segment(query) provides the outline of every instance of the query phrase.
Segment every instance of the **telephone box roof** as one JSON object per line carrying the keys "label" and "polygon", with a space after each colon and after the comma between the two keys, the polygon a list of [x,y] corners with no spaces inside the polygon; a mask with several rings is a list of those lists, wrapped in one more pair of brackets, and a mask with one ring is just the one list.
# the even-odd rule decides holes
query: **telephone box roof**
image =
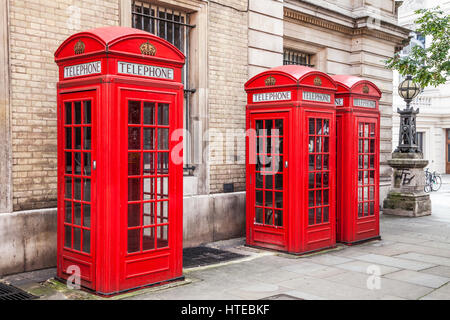
{"label": "telephone box roof", "polygon": [[146,40],[150,42],[167,48],[165,52],[169,51],[171,53],[168,57],[169,59],[184,63],[185,56],[181,51],[169,42],[148,32],[133,28],[114,26],[109,26],[92,29],[74,34],[64,41],[55,52],[55,60],[57,61],[74,57],[73,47],[80,40],[89,42],[89,49],[88,47],[88,43],[86,43],[86,50],[81,54],[79,56],[87,55],[91,53],[108,52],[116,50],[128,53],[141,55],[139,48],[123,42],[130,41],[138,41],[142,42]]}
{"label": "telephone box roof", "polygon": [[290,83],[299,85],[304,84],[304,80],[310,76],[316,76],[318,75],[327,80],[327,82],[324,86],[335,90],[337,87],[333,79],[327,74],[313,68],[305,66],[297,65],[284,65],[275,67],[260,73],[251,78],[245,85],[245,89],[255,88],[260,86],[260,82],[259,79],[266,76],[280,76],[280,79],[286,79],[281,83],[286,84]]}
{"label": "telephone box roof", "polygon": [[348,75],[333,75],[332,77],[338,85],[338,93],[348,92],[353,93],[361,93],[359,89],[366,85],[370,88],[369,94],[381,97],[381,92],[379,88],[375,84],[370,81],[361,78],[356,76]]}

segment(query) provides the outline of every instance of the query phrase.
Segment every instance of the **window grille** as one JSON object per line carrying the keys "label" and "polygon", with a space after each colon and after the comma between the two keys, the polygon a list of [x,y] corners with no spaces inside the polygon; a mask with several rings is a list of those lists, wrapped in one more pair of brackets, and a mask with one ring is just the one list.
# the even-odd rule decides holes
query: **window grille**
{"label": "window grille", "polygon": [[[189,25],[189,14],[184,12],[155,5],[151,3],[140,1],[132,1],[132,27],[138,29],[146,31],[156,35],[168,41],[180,50],[186,57],[186,63],[182,70],[182,81],[184,85],[184,128],[189,131],[189,117],[190,111],[189,100],[189,94],[195,92],[195,89],[189,87],[189,32],[195,25]],[[184,163],[185,169],[189,168],[190,160],[190,154],[191,142],[185,136],[184,143]]]}
{"label": "window grille", "polygon": [[289,49],[284,49],[284,53],[283,62],[284,65],[301,65],[310,67],[314,67],[314,66],[311,62],[312,58],[312,54],[310,54],[302,52]]}

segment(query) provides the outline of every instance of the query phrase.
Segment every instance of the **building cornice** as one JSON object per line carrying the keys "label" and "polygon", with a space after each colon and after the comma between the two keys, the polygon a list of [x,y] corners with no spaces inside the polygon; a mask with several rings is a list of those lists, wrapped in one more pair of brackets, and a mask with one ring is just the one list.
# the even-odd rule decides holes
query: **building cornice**
{"label": "building cornice", "polygon": [[[352,36],[357,36],[366,35],[394,43],[397,45],[402,45],[409,41],[409,36],[410,30],[406,28],[384,21],[376,21],[376,23],[372,23],[373,18],[368,16],[366,17],[361,17],[352,19],[353,28],[351,27],[331,21],[325,19],[320,17],[314,16],[285,7],[284,10],[284,15],[285,19],[294,23],[311,25]],[[348,15],[344,17],[348,20]]]}

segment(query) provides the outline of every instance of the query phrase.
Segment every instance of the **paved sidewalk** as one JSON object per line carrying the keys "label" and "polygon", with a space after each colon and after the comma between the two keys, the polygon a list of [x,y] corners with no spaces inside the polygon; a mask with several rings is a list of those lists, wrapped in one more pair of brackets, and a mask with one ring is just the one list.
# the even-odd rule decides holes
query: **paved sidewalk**
{"label": "paved sidewalk", "polygon": [[[409,218],[381,215],[381,240],[350,247],[340,245],[335,249],[313,255],[298,257],[285,254],[245,247],[243,238],[215,243],[209,245],[249,255],[244,259],[238,260],[214,266],[185,270],[186,281],[161,287],[146,289],[115,298],[128,299],[251,299],[261,299],[281,295],[287,299],[450,299],[450,175],[443,176],[444,184],[439,192],[431,193],[433,212],[431,216],[416,218]],[[44,281],[55,274],[55,268],[6,277],[2,279],[39,295],[44,299],[98,299],[98,297],[76,290],[69,290],[62,285],[52,280]]]}

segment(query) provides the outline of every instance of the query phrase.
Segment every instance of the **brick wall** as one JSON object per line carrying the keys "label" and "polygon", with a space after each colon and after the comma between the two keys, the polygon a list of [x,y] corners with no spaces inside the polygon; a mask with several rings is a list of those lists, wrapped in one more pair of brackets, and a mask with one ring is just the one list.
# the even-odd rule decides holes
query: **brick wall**
{"label": "brick wall", "polygon": [[54,52],[67,37],[79,31],[102,26],[119,24],[119,0],[87,0],[81,1],[59,0],[10,0],[10,41],[12,144],[13,168],[13,209],[19,210],[52,207],[56,207],[57,189],[57,155],[56,96],[57,67],[54,61]]}
{"label": "brick wall", "polygon": [[[223,183],[234,183],[235,191],[245,190],[245,142],[243,138],[245,131],[245,111],[246,97],[244,89],[244,85],[248,78],[248,23],[247,0],[222,1],[210,2],[209,15],[208,46],[209,82],[209,104],[210,160],[210,189],[211,193],[223,192]],[[233,139],[233,135],[240,138]]]}

